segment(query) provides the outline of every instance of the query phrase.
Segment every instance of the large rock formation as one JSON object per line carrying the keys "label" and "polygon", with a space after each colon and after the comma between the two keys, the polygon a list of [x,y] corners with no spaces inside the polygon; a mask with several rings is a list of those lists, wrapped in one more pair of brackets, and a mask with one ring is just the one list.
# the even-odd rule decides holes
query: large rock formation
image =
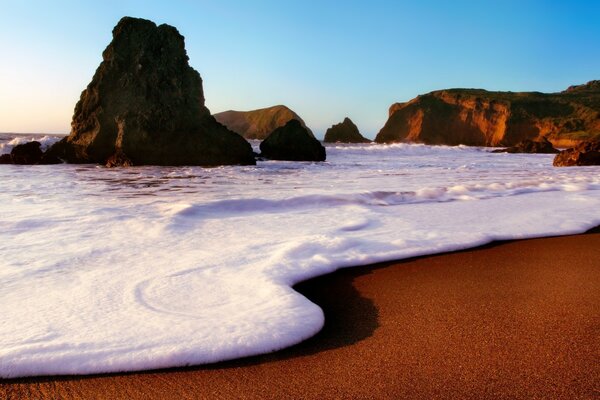
{"label": "large rock formation", "polygon": [[350,119],[346,117],[341,123],[336,124],[331,127],[327,129],[326,134],[325,132],[324,142],[333,143],[337,142],[344,143],[370,143],[371,140],[364,138],[360,133],[357,127]]}
{"label": "large rock formation", "polygon": [[562,151],[554,157],[553,166],[581,166],[600,165],[600,141],[585,141],[572,148]]}
{"label": "large rock formation", "polygon": [[261,157],[276,160],[301,161],[325,161],[326,157],[326,153],[325,149],[319,141],[309,134],[308,130],[298,121],[294,119],[289,121],[285,125],[274,130],[260,145]]}
{"label": "large rock formation", "polygon": [[304,122],[294,111],[283,105],[278,105],[271,107],[248,111],[239,111],[231,110],[214,114],[215,119],[229,129],[241,135],[247,139],[264,139],[277,128],[283,126],[289,121],[293,119],[298,120],[307,130],[312,137],[313,135]]}
{"label": "large rock formation", "polygon": [[70,135],[52,147],[51,153],[73,163],[106,163],[110,159],[110,165],[202,165],[251,164],[255,162],[251,147],[243,138],[218,123],[205,106],[201,77],[189,64],[184,45],[184,39],[174,27],[164,24],[159,26],[148,20],[124,17],[113,30],[113,40],[103,52],[103,60],[87,88],[82,92],[81,97],[75,108]]}
{"label": "large rock formation", "polygon": [[418,97],[406,103],[396,103],[390,107],[388,120],[375,139],[376,142],[383,143],[404,141],[431,144],[491,146],[513,146],[526,139],[537,140],[546,137],[557,147],[566,147],[600,134],[600,81],[592,81],[585,85],[571,87],[563,92],[547,94],[535,92],[520,93],[508,92],[493,92],[477,89],[452,89],[432,92]]}

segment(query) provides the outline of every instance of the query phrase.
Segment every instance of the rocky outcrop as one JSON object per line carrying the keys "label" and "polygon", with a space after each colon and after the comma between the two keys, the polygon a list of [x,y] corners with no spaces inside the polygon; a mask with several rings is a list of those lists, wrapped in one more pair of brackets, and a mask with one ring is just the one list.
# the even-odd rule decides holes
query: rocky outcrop
{"label": "rocky outcrop", "polygon": [[326,134],[325,132],[324,142],[333,143],[337,142],[342,143],[370,143],[371,140],[364,138],[360,133],[357,127],[350,119],[346,117],[341,123],[336,124],[331,127],[327,129]]}
{"label": "rocky outcrop", "polygon": [[41,149],[41,143],[37,141],[33,141],[18,145],[17,145],[12,149],[10,154],[13,164],[37,164],[41,162],[43,154],[43,152]]}
{"label": "rocky outcrop", "polygon": [[600,134],[600,81],[592,81],[587,84],[569,88],[563,92],[547,94],[535,92],[520,93],[508,92],[493,92],[477,89],[453,89],[437,91],[422,95],[406,103],[396,103],[390,107],[388,120],[375,139],[378,143],[401,142],[419,142],[429,144],[492,146],[513,146],[524,140],[540,140],[545,137],[557,147],[570,145]]}
{"label": "rocky outcrop", "polygon": [[300,161],[325,161],[326,157],[326,153],[325,149],[319,141],[309,134],[308,130],[297,120],[290,120],[285,125],[274,130],[260,145],[261,152],[260,156],[269,159],[277,160]]}
{"label": "rocky outcrop", "polygon": [[574,85],[567,88],[564,93],[576,94],[589,93],[596,93],[600,91],[600,80],[594,80],[585,84],[579,85]]}
{"label": "rocky outcrop", "polygon": [[36,141],[29,142],[17,145],[12,149],[10,154],[4,154],[0,156],[0,164],[19,164],[23,165],[46,164],[53,164],[60,163],[60,160],[42,151],[41,142]]}
{"label": "rocky outcrop", "polygon": [[540,140],[531,140],[527,139],[520,142],[516,145],[508,148],[495,150],[493,153],[531,153],[554,154],[560,152],[553,147],[552,143],[543,136]]}
{"label": "rocky outcrop", "polygon": [[555,166],[581,166],[600,165],[600,141],[585,141],[574,147],[560,152],[554,159],[553,164]]}
{"label": "rocky outcrop", "polygon": [[293,119],[298,120],[302,126],[306,128],[310,135],[313,136],[313,134],[300,117],[294,111],[283,105],[279,105],[271,107],[248,111],[239,111],[231,110],[214,114],[215,119],[232,131],[237,133],[247,139],[256,139],[263,140],[277,128],[284,126],[287,122]]}
{"label": "rocky outcrop", "polygon": [[189,64],[184,45],[184,39],[174,27],[165,24],[158,26],[148,20],[124,17],[113,30],[113,40],[103,52],[103,60],[87,88],[82,92],[81,97],[75,108],[70,135],[49,149],[52,154],[72,163],[99,163],[113,165],[200,165],[251,164],[255,163],[251,147],[244,139],[217,122],[205,106],[201,77]]}

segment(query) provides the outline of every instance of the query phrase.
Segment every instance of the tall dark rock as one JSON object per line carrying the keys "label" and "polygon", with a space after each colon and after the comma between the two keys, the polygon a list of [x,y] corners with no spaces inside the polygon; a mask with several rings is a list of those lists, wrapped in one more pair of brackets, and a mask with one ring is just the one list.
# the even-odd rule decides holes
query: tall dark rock
{"label": "tall dark rock", "polygon": [[276,129],[260,144],[261,156],[270,159],[276,160],[299,161],[325,161],[326,157],[326,151],[322,144],[316,139],[309,134],[307,128],[303,127],[299,121],[292,119],[284,126]]}
{"label": "tall dark rock", "polygon": [[333,125],[332,127],[328,128],[325,134],[324,142],[329,143],[333,143],[337,142],[344,143],[370,143],[371,141],[363,137],[360,133],[357,127],[350,119],[346,117],[341,123]]}
{"label": "tall dark rock", "polygon": [[165,24],[158,26],[151,21],[124,16],[113,30],[113,40],[103,52],[103,60],[89,85],[82,93],[73,116],[71,134],[51,148],[50,153],[73,163],[106,163],[110,159],[109,165],[202,165],[251,164],[255,162],[250,145],[240,136],[224,127],[215,120],[205,106],[201,76],[189,65],[183,37],[174,27]]}

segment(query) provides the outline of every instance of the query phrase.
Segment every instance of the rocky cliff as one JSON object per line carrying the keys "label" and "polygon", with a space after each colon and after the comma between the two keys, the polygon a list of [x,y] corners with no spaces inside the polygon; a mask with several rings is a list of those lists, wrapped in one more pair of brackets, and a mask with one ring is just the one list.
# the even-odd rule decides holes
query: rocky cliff
{"label": "rocky cliff", "polygon": [[239,111],[231,110],[214,114],[217,121],[224,125],[229,129],[241,135],[247,139],[264,139],[277,128],[284,126],[289,120],[298,120],[302,126],[308,129],[310,135],[314,137],[311,131],[306,126],[304,122],[294,111],[283,105],[279,105],[271,107],[248,111]]}
{"label": "rocky cliff", "polygon": [[325,134],[324,141],[325,142],[333,143],[337,142],[342,143],[370,143],[371,140],[364,138],[360,133],[357,127],[349,118],[345,118],[341,123],[333,125],[332,127],[328,128]]}
{"label": "rocky cliff", "polygon": [[390,107],[388,120],[375,139],[378,143],[401,142],[420,142],[430,144],[493,146],[513,146],[526,139],[539,140],[545,137],[558,147],[567,147],[584,140],[600,136],[600,81],[592,81],[584,85],[573,86],[562,92],[545,94],[537,92],[494,92],[478,89],[453,89],[436,91],[420,96],[406,103],[396,103]]}
{"label": "rocky cliff", "polygon": [[69,162],[80,163],[101,163],[111,165],[200,165],[251,164],[255,162],[250,145],[239,135],[230,131],[215,120],[205,106],[201,76],[189,65],[183,37],[174,27],[165,24],[158,26],[151,21],[136,18],[124,17],[113,30],[113,40],[103,52],[103,59],[89,85],[83,92],[75,108],[70,135],[52,147],[50,152]]}

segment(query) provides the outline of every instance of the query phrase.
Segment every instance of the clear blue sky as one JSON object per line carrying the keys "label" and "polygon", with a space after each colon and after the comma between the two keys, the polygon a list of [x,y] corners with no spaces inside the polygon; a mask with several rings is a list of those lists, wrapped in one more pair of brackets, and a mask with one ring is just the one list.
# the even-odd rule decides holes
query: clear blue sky
{"label": "clear blue sky", "polygon": [[300,114],[318,136],[322,136],[327,127],[349,115],[366,136],[373,137],[385,122],[389,105],[432,90],[453,87],[478,87],[494,90],[531,91],[560,91],[568,86],[600,78],[600,1],[376,1],[179,1],[0,1],[0,132],[51,132],[68,133],[74,106],[101,60],[101,52],[110,41],[113,26],[126,14],[176,26],[185,37],[191,65],[203,76],[207,105],[213,113],[230,109],[246,110],[284,103]]}

